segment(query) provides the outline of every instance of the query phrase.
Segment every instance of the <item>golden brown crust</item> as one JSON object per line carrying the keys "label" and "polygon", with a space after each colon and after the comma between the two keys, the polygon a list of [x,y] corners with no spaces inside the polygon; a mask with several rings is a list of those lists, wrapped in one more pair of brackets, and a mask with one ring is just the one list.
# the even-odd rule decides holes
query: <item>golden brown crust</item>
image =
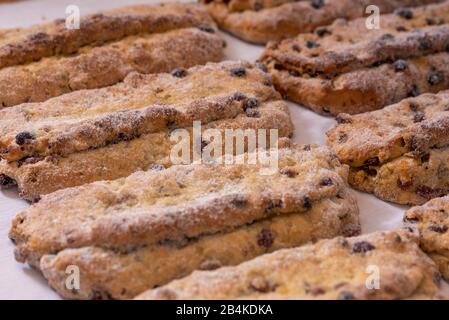
{"label": "golden brown crust", "polygon": [[368,1],[338,0],[312,1],[278,0],[232,0],[225,3],[221,0],[201,0],[220,27],[230,32],[240,38],[253,43],[265,43],[272,40],[280,40],[295,36],[300,33],[311,32],[317,27],[330,24],[336,19],[341,18],[353,19],[364,15],[365,9],[368,5],[377,5],[382,13],[388,13],[400,7],[409,7],[438,2],[441,0],[372,0]]}
{"label": "golden brown crust", "polygon": [[0,108],[12,106],[27,102],[40,102],[59,95],[77,90],[103,87],[122,81],[128,73],[134,71],[144,73],[169,72],[178,67],[187,68],[199,64],[222,61],[224,40],[216,33],[217,29],[215,23],[202,8],[193,4],[169,4],[152,6],[145,5],[120,8],[87,16],[81,19],[80,30],[73,30],[66,28],[64,19],[43,25],[37,25],[27,29],[15,29],[0,31]]}
{"label": "golden brown crust", "polygon": [[[356,114],[372,111],[424,92],[436,93],[449,87],[449,53],[438,53],[406,61],[408,67],[405,72],[396,72],[393,64],[385,64],[378,67],[365,68],[336,76],[331,79],[324,79],[320,77],[312,78],[305,76],[299,76],[286,70],[275,70],[273,61],[267,65],[273,76],[273,82],[278,91],[286,98],[301,104],[320,114],[336,116],[341,113]],[[430,76],[436,74],[440,80],[436,83],[431,84],[428,80]]]}
{"label": "golden brown crust", "polygon": [[407,19],[401,16],[401,10],[395,13],[382,15],[380,19],[382,27],[378,29],[367,30],[365,18],[349,21],[341,19],[329,26],[318,29],[315,33],[303,34],[291,39],[270,43],[262,56],[261,61],[271,57],[289,70],[311,75],[322,74],[329,76],[348,72],[388,61],[418,57],[426,54],[445,51],[449,40],[449,27],[446,20],[449,13],[449,3],[445,3],[419,7],[409,11],[413,18]]}
{"label": "golden brown crust", "polygon": [[342,162],[351,166],[349,181],[351,185],[361,190],[372,193],[385,200],[403,204],[422,204],[432,198],[447,194],[449,190],[448,175],[449,169],[448,165],[449,153],[447,146],[449,141],[449,91],[444,91],[437,94],[425,94],[415,98],[408,99],[380,110],[358,115],[341,114],[337,119],[340,123],[328,132],[328,144]]}
{"label": "golden brown crust", "polygon": [[[279,184],[273,184],[271,190],[267,190],[267,182],[275,178],[258,174],[260,166],[250,164],[231,166],[211,164],[201,166],[189,165],[174,166],[160,172],[148,171],[135,173],[129,177],[111,181],[101,181],[74,188],[64,189],[42,197],[42,200],[27,209],[15,219],[11,235],[17,243],[17,256],[20,261],[27,261],[30,253],[39,257],[43,254],[61,250],[65,247],[79,247],[95,243],[99,245],[122,246],[144,244],[153,244],[163,240],[179,241],[186,237],[190,238],[206,233],[216,232],[224,228],[251,222],[255,219],[270,217],[277,213],[305,212],[310,203],[326,197],[335,196],[345,185],[347,170],[346,166],[340,166],[337,160],[332,160],[332,155],[326,148],[311,151],[281,150],[280,163],[281,168],[288,167],[299,174],[291,178],[278,172],[275,177],[280,179]],[[68,242],[66,233],[85,222],[92,225],[88,228],[82,228],[71,236]],[[331,178],[329,186],[318,188],[320,179]],[[210,213],[214,203],[226,212]],[[121,210],[128,215],[127,223],[122,223],[120,216]],[[245,205],[239,206],[234,204],[241,196]],[[212,194],[201,201],[197,198],[209,192]],[[208,223],[196,224],[194,217]],[[44,233],[35,232],[36,228],[49,231]],[[50,230],[55,221],[58,221],[57,228]],[[273,206],[280,201],[281,207]],[[239,180],[232,181],[240,176],[244,177]],[[62,219],[64,215],[71,219]],[[48,219],[44,219],[44,215],[48,215]],[[187,210],[187,203],[191,208]]]}
{"label": "golden brown crust", "polygon": [[[39,199],[40,195],[47,194],[60,189],[76,186],[100,180],[110,180],[127,176],[138,170],[146,170],[155,165],[159,164],[168,167],[172,165],[170,153],[176,142],[170,140],[171,131],[164,131],[145,135],[129,141],[123,141],[100,148],[82,151],[65,156],[57,156],[51,155],[43,158],[33,157],[18,161],[10,162],[4,160],[0,161],[0,173],[3,177],[3,184],[17,184],[21,198],[33,201]],[[231,119],[225,119],[214,121],[202,126],[202,130],[213,129],[219,130],[223,136],[226,129],[242,130],[251,129],[255,130],[262,129],[277,129],[279,137],[287,137],[292,134],[293,128],[287,106],[282,100],[263,103],[258,108],[260,117],[256,118],[248,117],[243,114]],[[132,157],[123,156],[132,153]],[[186,128],[191,133],[192,128]]]}
{"label": "golden brown crust", "polygon": [[360,167],[366,164],[376,157],[380,164],[410,152],[421,154],[429,152],[431,148],[447,146],[449,138],[449,91],[443,91],[437,94],[424,94],[418,97],[407,99],[378,111],[357,115],[341,114],[336,120],[340,123],[328,131],[328,143],[341,161],[354,167]]}
{"label": "golden brown crust", "polygon": [[[302,245],[316,239],[329,238],[343,234],[355,234],[359,230],[355,204],[355,199],[349,195],[343,199],[326,199],[317,203],[312,209],[305,213],[284,215],[260,221],[225,232],[200,237],[178,247],[174,245],[160,245],[128,251],[124,253],[97,247],[87,247],[63,250],[56,255],[45,255],[41,261],[42,272],[49,282],[63,297],[72,299],[113,298],[130,298],[150,288],[164,284],[174,279],[187,275],[194,270],[209,270],[228,265],[234,265],[262,254],[284,248]],[[68,265],[76,265],[80,267],[81,279],[81,290],[71,292],[64,287],[66,275],[65,271]]]}
{"label": "golden brown crust", "polygon": [[[170,164],[169,154],[174,143],[167,140],[171,131],[177,127],[191,128],[193,119],[202,120],[202,128],[216,128],[222,132],[226,129],[277,129],[279,137],[290,136],[293,130],[287,106],[271,85],[270,76],[246,62],[224,62],[185,70],[185,76],[181,78],[168,74],[148,75],[130,74],[124,82],[108,88],[74,92],[39,104],[26,104],[2,110],[1,130],[10,151],[0,163],[0,172],[6,185],[6,176],[17,181],[23,198],[33,199],[57,189],[105,179],[113,179],[126,176],[137,170],[149,168],[154,163]],[[246,110],[250,102],[257,108],[257,113],[251,114]],[[30,132],[32,139],[21,139],[21,132]],[[244,70],[245,75],[239,76],[230,75],[236,70]],[[127,159],[123,154],[133,154],[133,159]],[[135,117],[139,113],[144,116]]]}
{"label": "golden brown crust", "polygon": [[118,8],[89,15],[80,19],[80,29],[68,29],[65,24],[65,20],[61,19],[45,24],[37,25],[24,29],[9,29],[2,32],[0,39],[0,68],[27,63],[46,57],[63,54],[71,54],[78,51],[81,47],[89,45],[99,45],[109,41],[119,40],[127,36],[145,33],[159,33],[181,28],[186,28],[199,26],[210,19],[206,13],[194,4],[187,4],[138,5]]}
{"label": "golden brown crust", "polygon": [[165,32],[132,36],[100,46],[84,47],[75,54],[68,56],[52,56],[33,63],[0,69],[0,107],[8,107],[27,102],[39,102],[76,90],[97,88],[112,85],[123,80],[127,74],[134,71],[142,73],[150,73],[169,72],[176,68],[187,68],[208,62],[217,62],[223,59],[223,41],[217,34],[203,31],[197,28],[184,28]]}
{"label": "golden brown crust", "polygon": [[[364,18],[351,21],[339,20],[329,27],[320,28],[313,34],[304,34],[281,42],[269,44],[260,59],[273,74],[274,82],[278,90],[290,99],[304,105],[321,114],[334,116],[342,112],[353,114],[371,111],[399,101],[405,98],[427,92],[435,92],[449,88],[449,55],[446,51],[449,37],[449,26],[445,20],[449,13],[449,2],[410,9],[404,9],[392,14],[381,16],[382,29],[366,30]],[[403,18],[408,14],[410,19]]]}
{"label": "golden brown crust", "polygon": [[[227,62],[195,67],[184,71],[180,77],[173,74],[131,75],[122,83],[106,88],[80,91],[54,98],[42,103],[24,104],[11,108],[0,110],[0,147],[4,160],[15,161],[30,156],[64,155],[106,145],[118,140],[129,140],[139,135],[165,130],[191,126],[195,119],[205,124],[222,118],[233,118],[244,112],[249,98],[256,97],[260,103],[270,100],[279,100],[279,95],[271,85],[270,76],[246,62]],[[21,133],[26,139],[21,139]]]}
{"label": "golden brown crust", "polygon": [[[389,232],[380,232],[347,239],[340,237],[330,240],[323,240],[314,245],[291,249],[286,249],[262,256],[234,267],[227,267],[212,271],[197,271],[185,278],[174,281],[163,287],[148,291],[140,295],[135,299],[306,299],[443,299],[448,297],[439,288],[439,274],[435,265],[417,246],[417,240],[409,232],[391,231]],[[366,284],[373,267],[377,267],[380,273],[380,289],[369,289]]]}
{"label": "golden brown crust", "polygon": [[[286,3],[291,3],[297,0],[230,0],[226,1],[227,7],[228,12],[241,12],[247,10],[258,11],[265,8],[271,8],[279,6]],[[221,0],[215,1],[215,0],[205,0],[200,2],[212,5],[213,2],[217,3],[224,2]]]}
{"label": "golden brown crust", "polygon": [[423,156],[418,157],[408,154],[401,156],[386,163],[378,166],[359,168],[350,168],[349,179],[349,183],[355,188],[362,191],[374,194],[381,199],[401,204],[410,205],[420,205],[433,198],[449,194],[449,148],[439,149],[431,150]]}
{"label": "golden brown crust", "polygon": [[[64,296],[74,298],[92,298],[95,290],[109,293],[102,297],[128,298],[148,288],[187,274],[210,260],[218,260],[223,264],[235,264],[271,250],[298,245],[312,240],[340,235],[354,235],[360,232],[356,203],[346,184],[347,168],[334,159],[328,149],[312,146],[302,147],[298,146],[286,147],[279,149],[279,167],[274,175],[263,175],[259,172],[261,165],[247,164],[239,165],[197,164],[177,166],[161,171],[138,172],[126,178],[108,182],[100,182],[58,191],[43,197],[41,201],[27,209],[15,218],[10,236],[16,243],[16,258],[41,268],[50,283]],[[67,291],[61,278],[65,273],[65,266],[77,264],[85,276],[82,291],[73,293]],[[113,277],[118,281],[104,281]]]}
{"label": "golden brown crust", "polygon": [[449,280],[449,234],[448,230],[449,224],[449,197],[443,197],[434,199],[428,202],[424,206],[415,207],[405,212],[404,217],[405,227],[417,233],[419,238],[421,247],[436,263],[439,267],[441,272],[445,279]]}

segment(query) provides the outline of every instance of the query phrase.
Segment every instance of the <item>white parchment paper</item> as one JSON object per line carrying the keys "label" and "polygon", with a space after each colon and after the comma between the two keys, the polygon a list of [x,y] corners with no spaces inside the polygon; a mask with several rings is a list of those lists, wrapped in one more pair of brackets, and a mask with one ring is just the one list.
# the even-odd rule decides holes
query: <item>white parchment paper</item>
{"label": "white parchment paper", "polygon": [[[16,213],[27,207],[28,203],[18,198],[16,190],[0,191],[0,299],[59,299],[58,295],[49,288],[45,280],[39,273],[25,265],[15,262],[13,254],[13,245],[7,236],[12,219]],[[52,20],[56,18],[64,18],[66,7],[71,4],[78,5],[81,11],[81,15],[105,8],[109,8],[138,3],[175,2],[166,0],[149,0],[145,1],[121,0],[27,0],[8,4],[0,4],[0,28],[23,27]],[[357,192],[363,233],[368,233],[373,231],[393,229],[401,226],[402,215],[406,207],[399,206],[384,202],[370,195]],[[316,114],[294,103],[289,103],[290,110],[295,129],[294,141],[300,143],[312,143],[325,144],[326,139],[325,132],[335,124],[334,120]],[[227,41],[226,58],[232,60],[241,59],[251,61],[255,61],[264,49],[260,46],[255,46],[241,41],[227,34],[222,34]]]}

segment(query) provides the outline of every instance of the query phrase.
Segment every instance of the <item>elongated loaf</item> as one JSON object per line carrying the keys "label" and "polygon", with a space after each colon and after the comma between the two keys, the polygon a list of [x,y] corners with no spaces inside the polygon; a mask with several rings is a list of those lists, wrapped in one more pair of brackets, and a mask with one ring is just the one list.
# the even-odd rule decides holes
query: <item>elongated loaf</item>
{"label": "elongated loaf", "polygon": [[316,244],[292,249],[286,249],[262,256],[234,267],[227,267],[212,271],[198,271],[185,278],[174,281],[163,287],[148,291],[138,296],[137,299],[329,299],[350,300],[357,299],[364,300],[379,299],[383,300],[400,299],[447,299],[448,295],[440,289],[441,276],[432,260],[422,252],[417,244],[418,240],[409,233],[400,231],[376,232],[375,233],[346,239],[341,236],[331,240],[322,240]]}
{"label": "elongated loaf", "polygon": [[[247,156],[238,155],[235,164],[209,163],[173,166],[165,170],[150,170],[146,172],[137,172],[128,177],[112,181],[102,181],[78,187],[61,190],[45,196],[14,219],[10,237],[16,244],[15,256],[18,261],[27,262],[41,270],[49,282],[63,297],[81,299],[131,298],[147,289],[162,285],[174,279],[187,275],[197,269],[212,269],[224,265],[234,265],[264,253],[287,247],[298,246],[317,239],[356,235],[360,232],[357,207],[354,196],[347,188],[347,166],[342,166],[326,147],[292,145],[287,141],[280,145],[275,171],[268,175],[261,172],[262,163],[239,162]],[[66,288],[67,266],[78,266],[80,273],[80,290],[71,290]]]}
{"label": "elongated loaf", "polygon": [[[40,103],[25,104],[0,110],[0,148],[3,159],[0,163],[0,184],[6,186],[16,183],[23,197],[32,200],[44,194],[63,188],[105,179],[114,179],[126,176],[138,170],[146,170],[156,163],[166,166],[171,165],[170,154],[176,142],[170,140],[171,131],[182,128],[191,130],[194,121],[200,121],[203,129],[214,128],[223,133],[228,129],[277,130],[279,138],[291,135],[293,130],[287,106],[272,86],[270,75],[246,62],[225,62],[187,69],[179,69],[173,74],[156,74],[152,75],[130,74],[124,82],[107,88],[78,91]],[[204,144],[209,141],[204,137]]]}
{"label": "elongated loaf", "polygon": [[260,59],[272,74],[275,85],[284,96],[323,115],[337,115],[341,113],[357,114],[382,108],[408,97],[413,97],[426,92],[435,93],[449,88],[449,53],[447,52],[449,40],[449,1],[441,3],[409,9],[401,9],[393,13],[380,16],[381,29],[367,29],[365,17],[351,21],[339,19],[330,26],[319,28],[314,33],[302,34],[294,38],[269,44]]}
{"label": "elongated loaf", "polygon": [[253,43],[265,43],[272,40],[280,40],[296,36],[301,33],[311,32],[318,27],[330,24],[336,19],[341,18],[351,19],[362,17],[370,4],[378,7],[381,13],[389,13],[401,7],[411,7],[440,2],[443,0],[320,0],[230,0],[226,1],[220,0],[201,0],[201,1],[220,27],[240,38]]}
{"label": "elongated loaf", "polygon": [[13,106],[26,102],[39,102],[66,93],[82,89],[105,87],[122,81],[129,72],[152,73],[169,72],[176,68],[186,68],[212,61],[216,62],[222,60],[224,41],[217,35],[215,24],[205,11],[193,4],[168,4],[164,5],[144,5],[125,7],[82,17],[79,29],[67,29],[63,19],[47,24],[34,26],[30,28],[0,31],[0,108]]}
{"label": "elongated loaf", "polygon": [[415,98],[411,98],[377,111],[356,115],[341,114],[337,119],[339,124],[328,132],[328,144],[343,163],[350,165],[349,181],[352,186],[363,191],[373,193],[382,199],[402,204],[415,205],[424,203],[433,198],[442,196],[449,192],[449,153],[448,145],[449,141],[449,91],[444,91],[437,94],[425,94]]}

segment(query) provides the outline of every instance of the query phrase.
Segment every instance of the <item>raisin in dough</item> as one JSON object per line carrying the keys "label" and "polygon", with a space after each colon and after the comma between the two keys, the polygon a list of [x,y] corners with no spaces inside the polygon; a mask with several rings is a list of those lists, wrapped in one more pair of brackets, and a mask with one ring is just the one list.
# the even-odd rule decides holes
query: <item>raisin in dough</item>
{"label": "raisin in dough", "polygon": [[79,29],[67,29],[63,19],[25,29],[16,29],[0,30],[0,108],[12,106],[27,102],[40,102],[72,91],[109,86],[123,80],[127,74],[134,71],[144,73],[168,72],[179,67],[186,68],[212,61],[217,62],[223,58],[223,47],[224,41],[216,32],[216,26],[206,12],[196,5],[171,4],[167,5],[142,5],[125,7],[82,17]]}
{"label": "raisin in dough", "polygon": [[449,234],[448,230],[449,224],[449,196],[434,199],[421,206],[414,207],[406,212],[404,216],[405,227],[417,233],[419,237],[421,247],[435,262],[439,267],[440,271],[445,279],[449,281]]}
{"label": "raisin in dough", "polygon": [[353,19],[363,16],[367,5],[377,5],[382,13],[388,13],[398,8],[403,7],[415,6],[438,2],[442,1],[440,0],[341,0],[314,0],[310,1],[286,0],[200,0],[221,28],[246,41],[263,44],[271,40],[279,40],[295,36],[300,33],[310,32],[318,27],[332,23],[335,19],[342,18]]}
{"label": "raisin in dough", "polygon": [[380,110],[358,115],[341,114],[336,120],[340,123],[328,132],[328,144],[343,163],[350,165],[349,181],[352,186],[360,190],[374,194],[379,198],[401,204],[415,205],[424,203],[430,199],[444,195],[449,192],[449,151],[448,147],[449,139],[449,91],[444,91],[437,94],[425,94],[415,98],[406,99],[399,103]]}
{"label": "raisin in dough", "polygon": [[[279,149],[278,169],[269,176],[260,172],[264,165],[248,163],[230,165],[208,164],[177,165],[161,171],[155,170],[137,172],[128,177],[112,181],[101,181],[74,188],[63,189],[42,197],[40,201],[25,210],[14,219],[10,237],[16,243],[15,256],[18,261],[27,262],[41,271],[53,288],[63,297],[78,299],[113,299],[131,298],[147,289],[162,285],[188,274],[197,269],[212,269],[224,265],[234,265],[262,254],[283,248],[298,246],[309,242],[341,235],[351,236],[361,233],[355,196],[347,188],[347,166],[341,165],[327,148],[314,146],[295,146],[286,141]],[[68,290],[65,285],[66,269],[71,264],[80,268],[80,290]],[[238,155],[237,160],[246,156]]]}
{"label": "raisin in dough", "polygon": [[[395,231],[371,233],[370,234],[352,238],[337,237],[331,240],[323,240],[315,244],[292,249],[286,249],[262,256],[234,267],[226,267],[213,271],[198,271],[187,277],[174,281],[163,287],[148,291],[140,295],[135,299],[287,299],[369,299],[447,299],[448,295],[440,289],[440,275],[434,263],[420,249],[415,238],[409,232]],[[379,289],[369,289],[366,283],[373,267],[378,267],[380,278]]]}
{"label": "raisin in dough", "polygon": [[449,40],[449,1],[444,3],[420,7],[413,9],[401,9],[392,14],[381,15],[382,28],[369,30],[366,27],[366,18],[361,18],[353,21],[339,20],[330,26],[317,29],[315,33],[301,34],[294,38],[269,44],[259,60],[264,63],[272,74],[275,86],[285,97],[324,115],[337,115],[341,112],[355,114],[375,110],[409,97],[428,92],[436,93],[449,87],[449,56],[447,52]]}
{"label": "raisin in dough", "polygon": [[277,129],[279,137],[291,136],[293,129],[287,105],[272,86],[270,75],[248,63],[238,62],[213,63],[188,69],[176,69],[173,73],[148,75],[130,74],[124,82],[107,88],[77,91],[40,103],[25,104],[0,110],[0,167],[0,184],[6,186],[17,184],[22,197],[31,200],[55,190],[100,180],[124,177],[138,170],[145,170],[156,164],[167,166],[171,165],[170,153],[177,140],[170,140],[171,132],[179,128],[191,129],[194,121],[201,121],[202,129],[216,129],[223,133],[227,129]]}

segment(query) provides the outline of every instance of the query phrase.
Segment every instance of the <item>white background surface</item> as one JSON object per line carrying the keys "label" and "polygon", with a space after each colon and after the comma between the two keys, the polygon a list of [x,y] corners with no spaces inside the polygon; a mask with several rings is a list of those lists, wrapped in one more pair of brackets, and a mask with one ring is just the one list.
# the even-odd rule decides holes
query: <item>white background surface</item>
{"label": "white background surface", "polygon": [[[27,202],[19,199],[16,190],[0,191],[0,299],[57,299],[58,295],[49,288],[41,275],[27,266],[16,262],[13,256],[13,245],[7,236],[12,218],[19,211],[28,206]],[[145,1],[119,0],[26,0],[8,4],[0,4],[0,28],[21,27],[65,17],[65,9],[67,5],[74,4],[80,7],[81,15],[101,9],[136,3],[174,2],[166,0],[149,0]],[[379,230],[386,230],[401,227],[402,214],[406,207],[394,205],[378,200],[373,196],[357,192],[363,233]],[[300,143],[314,143],[325,144],[326,140],[325,132],[336,123],[332,119],[317,115],[308,110],[293,103],[289,103],[293,122],[295,126],[295,134],[293,140]],[[238,40],[226,34],[222,34],[227,41],[226,59],[242,59],[253,61],[262,53],[263,47],[251,45]]]}

